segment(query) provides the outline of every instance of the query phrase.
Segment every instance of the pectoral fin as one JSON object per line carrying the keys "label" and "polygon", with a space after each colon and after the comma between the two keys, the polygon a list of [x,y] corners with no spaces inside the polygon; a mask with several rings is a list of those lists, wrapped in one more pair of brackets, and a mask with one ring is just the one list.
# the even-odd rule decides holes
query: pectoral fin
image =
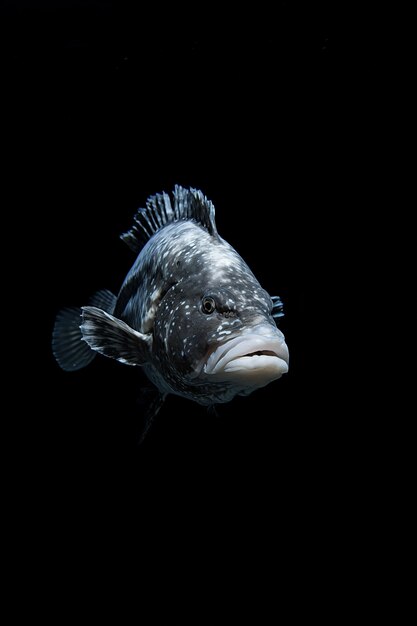
{"label": "pectoral fin", "polygon": [[133,329],[126,323],[101,309],[92,306],[82,307],[82,318],[81,331],[84,341],[94,350],[108,357],[113,358],[125,364],[137,366],[143,365],[149,360],[152,343],[152,336],[149,334],[143,334]]}
{"label": "pectoral fin", "polygon": [[278,319],[284,316],[283,308],[283,304],[279,296],[271,296],[271,299],[273,303],[271,314],[274,319]]}

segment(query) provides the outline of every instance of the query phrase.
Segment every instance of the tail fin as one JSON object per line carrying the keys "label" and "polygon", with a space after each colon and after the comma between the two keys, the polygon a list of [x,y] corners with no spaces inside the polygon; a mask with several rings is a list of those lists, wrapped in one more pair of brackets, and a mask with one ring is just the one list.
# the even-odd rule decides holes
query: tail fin
{"label": "tail fin", "polygon": [[80,328],[81,320],[81,308],[66,308],[59,312],[56,319],[53,331],[52,340],[52,350],[55,358],[60,367],[66,371],[75,371],[84,367],[90,363],[94,358],[96,354],[83,340]]}
{"label": "tail fin", "polygon": [[[64,309],[59,312],[56,318],[52,335],[52,350],[55,358],[59,366],[66,371],[75,371],[84,368],[95,358],[96,354],[82,338],[80,327],[82,320],[81,316],[82,312],[80,308],[73,307]],[[94,295],[90,301],[90,306],[95,306],[104,310],[109,313],[113,313],[116,301],[116,296],[107,290],[101,290]]]}

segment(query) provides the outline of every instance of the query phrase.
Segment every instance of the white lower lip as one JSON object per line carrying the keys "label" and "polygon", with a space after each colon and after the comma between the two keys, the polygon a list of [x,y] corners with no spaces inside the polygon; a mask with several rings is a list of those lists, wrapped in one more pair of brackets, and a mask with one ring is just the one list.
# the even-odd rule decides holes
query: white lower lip
{"label": "white lower lip", "polygon": [[283,359],[276,356],[264,355],[254,355],[252,356],[245,356],[234,359],[225,365],[223,372],[236,372],[246,370],[254,372],[259,371],[266,373],[267,369],[272,374],[276,374],[278,377],[288,372],[288,363]]}
{"label": "white lower lip", "polygon": [[[215,351],[210,355],[204,367],[204,371],[210,375],[216,375],[233,374],[245,377],[264,378],[269,381],[279,377],[288,371],[289,352],[282,332],[269,326],[262,325],[251,329],[217,347]],[[267,354],[252,354],[257,352],[267,352]]]}

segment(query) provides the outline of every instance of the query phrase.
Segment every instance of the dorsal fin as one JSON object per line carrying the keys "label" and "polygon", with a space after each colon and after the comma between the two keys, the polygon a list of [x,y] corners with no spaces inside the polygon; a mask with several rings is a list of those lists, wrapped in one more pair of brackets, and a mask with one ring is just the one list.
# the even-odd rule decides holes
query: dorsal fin
{"label": "dorsal fin", "polygon": [[193,188],[186,189],[176,184],[173,194],[173,206],[170,197],[167,193],[157,194],[148,198],[145,208],[139,209],[134,217],[134,225],[129,231],[121,235],[121,239],[136,253],[140,251],[147,241],[161,228],[169,223],[185,220],[192,220],[204,228],[214,237],[218,238],[215,220],[215,210],[214,206],[201,191]]}

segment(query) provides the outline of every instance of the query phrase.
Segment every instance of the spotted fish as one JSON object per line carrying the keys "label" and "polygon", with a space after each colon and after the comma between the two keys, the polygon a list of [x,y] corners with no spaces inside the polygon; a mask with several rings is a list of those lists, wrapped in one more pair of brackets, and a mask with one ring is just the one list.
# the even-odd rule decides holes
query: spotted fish
{"label": "spotted fish", "polygon": [[120,236],[137,256],[117,296],[106,290],[96,293],[87,306],[62,310],[58,313],[53,330],[52,347],[55,358],[63,370],[72,371],[85,367],[98,353],[132,366],[141,366],[155,388],[156,395],[150,415],[156,414],[167,394],[175,394],[207,406],[231,401],[236,395],[247,395],[279,378],[288,371],[289,353],[283,334],[277,327],[275,320],[283,315],[280,297],[271,297],[261,286],[249,267],[232,246],[219,236],[216,227],[214,205],[198,190],[176,186],[171,196],[166,193],[158,194],[149,198],[145,207],[137,211],[132,229]]}

